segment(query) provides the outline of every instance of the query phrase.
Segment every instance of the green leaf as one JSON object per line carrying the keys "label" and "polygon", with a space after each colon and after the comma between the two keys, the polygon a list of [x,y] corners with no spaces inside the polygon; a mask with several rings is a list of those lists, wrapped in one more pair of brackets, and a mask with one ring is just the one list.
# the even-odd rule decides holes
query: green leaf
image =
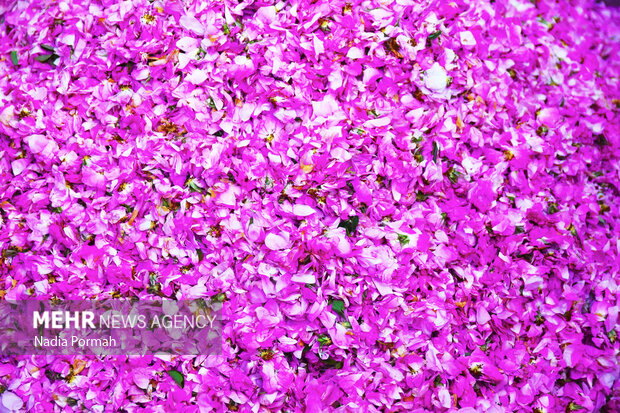
{"label": "green leaf", "polygon": [[506,70],[512,79],[516,79],[517,75],[517,73],[514,69],[510,68]]}
{"label": "green leaf", "polygon": [[538,136],[542,136],[546,135],[549,131],[549,128],[545,125],[544,124],[537,128],[536,132]]}
{"label": "green leaf", "polygon": [[357,216],[353,216],[347,220],[343,221],[339,224],[339,227],[347,229],[346,230],[346,232],[348,236],[352,236],[355,232],[359,223],[359,217]]}
{"label": "green leaf", "polygon": [[51,59],[53,55],[51,54],[45,54],[37,56],[36,55],[35,59],[40,62],[46,62]]}
{"label": "green leaf", "polygon": [[230,33],[230,29],[228,25],[229,24],[224,24],[224,25],[222,29],[223,33],[226,35],[230,35],[231,31]]}
{"label": "green leaf", "polygon": [[602,147],[611,145],[609,143],[609,142],[603,134],[599,134],[599,135],[594,136],[595,138],[594,142],[597,146]]}
{"label": "green leaf", "polygon": [[181,372],[180,372],[176,370],[169,370],[167,372],[176,383],[183,389],[185,381],[184,377]]}
{"label": "green leaf", "polygon": [[342,361],[340,361],[336,360],[331,357],[327,358],[329,359],[323,360],[324,365],[329,368],[340,369],[342,369],[344,364]]}
{"label": "green leaf", "polygon": [[225,301],[226,299],[226,295],[223,293],[219,293],[212,296],[211,299],[212,302],[217,302],[221,303]]}
{"label": "green leaf", "polygon": [[203,192],[203,188],[198,185],[194,182],[192,182],[189,184],[189,188],[191,192]]}
{"label": "green leaf", "polygon": [[439,37],[442,33],[440,30],[429,35],[428,38],[429,40],[433,40]]}
{"label": "green leaf", "polygon": [[567,229],[571,232],[571,233],[573,236],[577,236],[577,231],[576,227],[572,224],[571,223]]}
{"label": "green leaf", "polygon": [[332,303],[332,309],[333,311],[342,315],[344,315],[344,308],[345,308],[343,300],[334,300]]}
{"label": "green leaf", "polygon": [[11,61],[13,64],[13,65],[17,66],[19,62],[18,55],[17,56],[17,51],[11,51],[10,55]]}
{"label": "green leaf", "polygon": [[318,342],[319,342],[321,347],[323,346],[327,346],[332,344],[332,340],[331,339],[328,335],[322,334],[318,336]]}
{"label": "green leaf", "polygon": [[43,49],[50,52],[54,52],[54,50],[55,50],[53,46],[43,44],[43,45],[39,46]]}
{"label": "green leaf", "polygon": [[401,246],[405,246],[404,245],[409,243],[409,237],[405,234],[398,234],[398,240]]}
{"label": "green leaf", "polygon": [[203,188],[196,183],[193,179],[194,178],[190,178],[186,181],[185,186],[190,189],[191,192],[203,192],[204,190]]}
{"label": "green leaf", "polygon": [[202,250],[201,249],[198,249],[196,250],[198,257],[200,263],[204,258],[204,254]]}
{"label": "green leaf", "polygon": [[585,409],[585,407],[577,404],[573,402],[571,402],[568,407],[568,411],[575,411]]}
{"label": "green leaf", "polygon": [[5,258],[11,258],[16,256],[20,253],[19,252],[17,249],[11,248],[7,248],[9,249],[5,249],[2,253],[2,257]]}
{"label": "green leaf", "polygon": [[433,140],[433,145],[432,154],[434,163],[438,162],[437,161],[438,154],[439,150],[438,144],[434,141]]}

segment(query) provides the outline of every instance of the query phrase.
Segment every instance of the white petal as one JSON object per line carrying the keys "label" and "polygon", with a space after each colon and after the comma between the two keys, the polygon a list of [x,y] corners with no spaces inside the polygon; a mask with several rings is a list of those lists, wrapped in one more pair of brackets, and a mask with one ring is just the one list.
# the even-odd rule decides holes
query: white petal
{"label": "white petal", "polygon": [[313,39],[313,44],[316,56],[324,52],[324,43],[315,35]]}
{"label": "white petal", "polygon": [[269,249],[274,250],[281,250],[289,247],[289,241],[284,237],[273,233],[269,233],[265,239],[265,244]]}
{"label": "white petal", "polygon": [[181,50],[185,52],[189,52],[198,49],[199,44],[198,39],[191,37],[183,37],[177,41],[176,46]]}
{"label": "white petal", "polygon": [[387,117],[381,117],[383,118],[378,118],[369,120],[364,123],[365,128],[366,127],[377,127],[386,126],[390,124],[391,122],[391,118]]}
{"label": "white petal", "polygon": [[445,69],[437,63],[434,63],[432,67],[426,72],[425,83],[426,87],[434,91],[443,91],[447,86],[447,82],[448,78]]}
{"label": "white petal", "polygon": [[474,46],[476,45],[476,41],[473,35],[470,31],[465,31],[460,33],[460,40],[462,45],[465,46]]}
{"label": "white petal", "polygon": [[207,78],[207,74],[202,70],[198,69],[194,69],[191,73],[186,79],[189,82],[195,85],[198,85],[204,82]]}
{"label": "white petal", "polygon": [[28,166],[28,160],[24,158],[13,161],[11,164],[12,168],[12,170],[14,175],[17,176]]}
{"label": "white petal", "polygon": [[277,15],[276,7],[274,6],[267,6],[265,7],[260,7],[257,11],[255,15],[258,19],[259,20],[267,24],[269,24],[276,19],[276,13]]}
{"label": "white petal", "polygon": [[316,281],[316,277],[312,274],[297,274],[292,276],[291,280],[294,282],[302,283],[307,284],[314,284]]}
{"label": "white petal", "polygon": [[2,395],[2,405],[7,409],[11,411],[16,411],[22,408],[24,403],[23,403],[22,399],[12,392],[6,390]]}
{"label": "white petal", "polygon": [[307,205],[294,205],[293,209],[293,213],[297,216],[305,217],[313,214],[317,211],[311,207]]}
{"label": "white petal", "polygon": [[189,30],[198,35],[204,35],[204,27],[195,17],[186,15],[180,18],[180,22],[181,26],[188,30]]}
{"label": "white petal", "polygon": [[364,56],[363,52],[358,48],[354,47],[350,48],[347,54],[347,58],[356,59],[358,59]]}
{"label": "white petal", "polygon": [[31,135],[28,139],[28,144],[32,152],[36,153],[40,153],[44,151],[44,150],[51,141],[51,140],[46,137],[42,135]]}

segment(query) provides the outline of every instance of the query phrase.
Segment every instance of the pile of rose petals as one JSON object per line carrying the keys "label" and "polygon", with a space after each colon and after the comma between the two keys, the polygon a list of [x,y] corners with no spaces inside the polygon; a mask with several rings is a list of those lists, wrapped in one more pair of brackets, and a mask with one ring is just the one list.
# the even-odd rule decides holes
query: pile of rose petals
{"label": "pile of rose petals", "polygon": [[223,303],[224,333],[222,354],[195,356],[94,357],[26,356],[0,358],[0,411],[88,411],[391,412],[620,412],[619,266],[620,200],[620,10],[591,1],[515,0],[252,1],[108,0],[4,1],[0,5],[0,295],[3,299],[152,298],[188,299],[207,298]]}

